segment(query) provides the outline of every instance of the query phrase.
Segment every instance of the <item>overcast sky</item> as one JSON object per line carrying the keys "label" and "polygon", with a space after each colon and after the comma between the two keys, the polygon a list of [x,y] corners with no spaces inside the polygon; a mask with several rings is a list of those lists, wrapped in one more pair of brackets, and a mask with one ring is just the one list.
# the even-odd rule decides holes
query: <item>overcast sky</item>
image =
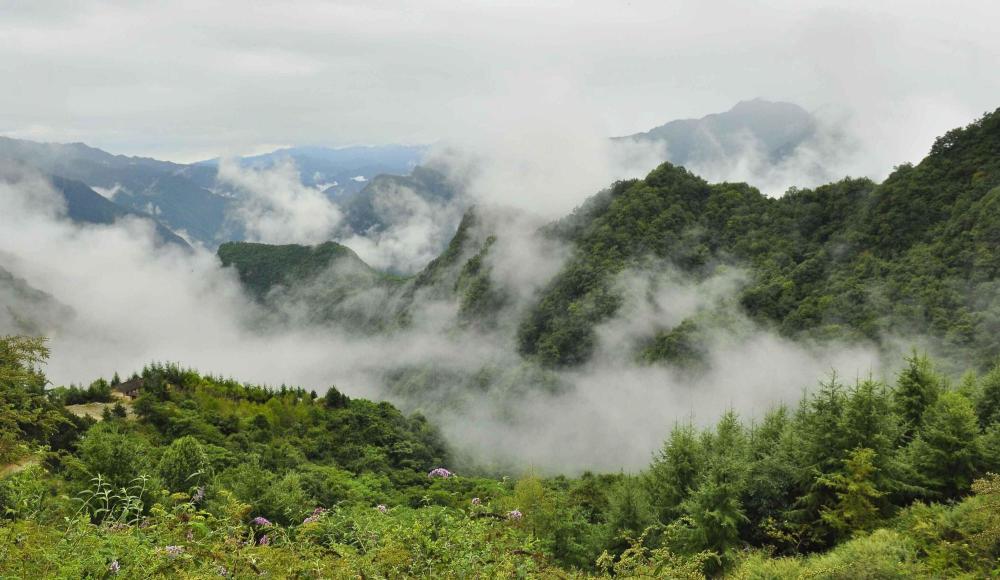
{"label": "overcast sky", "polygon": [[286,144],[331,145],[432,142],[491,125],[538,118],[539,109],[610,135],[633,133],[671,120],[725,110],[739,100],[756,97],[794,101],[811,110],[843,109],[883,133],[892,131],[899,156],[912,157],[925,153],[933,136],[1000,106],[1000,2],[701,1],[491,2],[361,0],[357,2],[208,0],[166,2],[4,0],[0,2],[0,134],[39,140],[81,141],[116,152],[188,161],[219,155],[255,152]]}

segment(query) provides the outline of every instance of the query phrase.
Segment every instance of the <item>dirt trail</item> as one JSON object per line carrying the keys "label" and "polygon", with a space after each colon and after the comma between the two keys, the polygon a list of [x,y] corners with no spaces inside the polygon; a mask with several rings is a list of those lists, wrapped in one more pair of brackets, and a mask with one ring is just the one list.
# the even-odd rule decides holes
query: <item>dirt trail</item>
{"label": "dirt trail", "polygon": [[19,460],[17,462],[0,466],[0,478],[4,478],[24,470],[30,466],[38,463],[38,459],[32,455]]}

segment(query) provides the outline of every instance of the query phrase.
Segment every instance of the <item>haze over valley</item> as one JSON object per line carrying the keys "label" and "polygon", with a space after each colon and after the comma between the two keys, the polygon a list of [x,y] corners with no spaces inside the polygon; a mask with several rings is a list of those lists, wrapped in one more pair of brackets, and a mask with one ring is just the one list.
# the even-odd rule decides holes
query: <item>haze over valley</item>
{"label": "haze over valley", "polygon": [[[285,574],[298,577],[723,577],[853,577],[890,568],[907,578],[995,574],[1000,453],[1000,104],[1000,45],[986,23],[1000,14],[985,2],[958,16],[929,5],[875,7],[829,3],[759,10],[725,3],[531,6],[305,2],[293,14],[274,3],[163,7],[117,2],[70,5],[14,3],[0,25],[0,61],[18,83],[0,101],[0,281],[0,509],[0,529],[22,534],[16,560],[0,553],[0,575],[51,577]],[[96,547],[78,556],[72,541]]]}

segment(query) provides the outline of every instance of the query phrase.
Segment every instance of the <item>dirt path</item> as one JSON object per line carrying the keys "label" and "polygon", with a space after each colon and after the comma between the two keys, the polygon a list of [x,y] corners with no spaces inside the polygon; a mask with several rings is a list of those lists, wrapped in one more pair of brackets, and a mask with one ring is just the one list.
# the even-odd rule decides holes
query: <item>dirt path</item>
{"label": "dirt path", "polygon": [[24,470],[30,466],[38,463],[37,457],[32,456],[28,456],[16,462],[0,466],[0,478],[4,478]]}

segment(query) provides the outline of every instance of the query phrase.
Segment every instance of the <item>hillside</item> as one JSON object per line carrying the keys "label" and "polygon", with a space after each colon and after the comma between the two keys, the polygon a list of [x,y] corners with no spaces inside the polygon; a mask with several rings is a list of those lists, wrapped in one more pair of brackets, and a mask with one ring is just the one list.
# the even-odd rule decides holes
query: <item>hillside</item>
{"label": "hillside", "polygon": [[[995,250],[1000,216],[1000,113],[994,112],[937,140],[928,156],[916,166],[901,165],[882,183],[850,178],[812,189],[793,189],[781,198],[769,198],[750,185],[739,183],[710,184],[683,168],[666,162],[643,179],[620,182],[590,199],[571,215],[542,229],[543,236],[571,247],[570,257],[553,279],[536,281],[542,288],[526,309],[506,310],[510,302],[490,273],[492,245],[506,234],[487,220],[474,228],[476,210],[466,215],[449,247],[423,270],[388,294],[394,308],[411,309],[416,295],[458,303],[458,325],[494,325],[489,321],[517,319],[516,346],[526,360],[550,367],[576,366],[588,360],[596,345],[596,327],[616,316],[624,298],[617,284],[622,273],[676,268],[691,280],[707,280],[726,270],[746,273],[732,303],[738,313],[794,339],[929,343],[947,359],[982,367],[990,363],[1000,352],[993,338],[1000,327],[999,265]],[[703,315],[664,325],[637,347],[636,356],[648,362],[692,363],[702,354],[701,337],[712,325],[726,322]],[[326,262],[292,261],[287,266],[297,271],[286,283],[309,278]]]}
{"label": "hillside", "polygon": [[669,262],[694,276],[708,276],[723,263],[749,269],[751,279],[739,292],[739,303],[750,317],[774,326],[787,336],[862,337],[878,341],[893,335],[936,337],[948,353],[986,365],[1000,352],[993,338],[998,327],[996,239],[1000,177],[1000,110],[939,139],[924,160],[915,167],[901,166],[882,185],[863,179],[849,179],[810,190],[794,190],[779,199],[769,198],[746,184],[709,184],[684,169],[666,163],[642,180],[619,183],[551,230],[574,245],[573,257],[549,284],[520,326],[519,341],[521,352],[548,365],[576,364],[586,359],[594,346],[594,325],[614,315],[622,300],[612,287],[616,275],[651,258]]}
{"label": "hillside", "polygon": [[677,423],[648,467],[637,474],[493,477],[472,463],[458,467],[435,426],[419,415],[406,416],[389,404],[348,397],[332,385],[323,395],[293,387],[269,388],[208,376],[173,365],[150,364],[128,381],[141,386],[130,417],[124,407],[106,408],[99,421],[69,412],[70,397],[106,393],[119,381],[99,379],[88,389],[48,389],[40,366],[49,354],[42,340],[3,336],[0,351],[0,531],[18,538],[0,552],[0,572],[19,577],[239,577],[263,575],[407,577],[671,577],[697,579],[729,574],[739,577],[988,577],[1000,551],[1000,478],[988,474],[1000,468],[1000,366],[951,390],[925,358],[913,357],[892,385],[869,380],[845,386],[832,379],[795,407],[777,407],[758,422],[745,422],[731,411],[707,428]]}
{"label": "hillside", "polygon": [[385,306],[387,299],[397,293],[406,279],[373,270],[350,249],[334,242],[327,242],[316,246],[286,245],[279,246],[245,242],[229,242],[219,246],[218,255],[224,267],[235,269],[242,284],[249,294],[269,310],[293,322],[324,323],[335,321],[343,327],[364,332],[376,331],[395,324],[396,317]]}
{"label": "hillside", "polygon": [[51,333],[74,314],[71,308],[60,303],[52,296],[31,286],[28,282],[14,275],[0,264],[0,335],[16,334],[41,335]]}
{"label": "hillside", "polygon": [[50,181],[55,189],[61,193],[66,203],[67,217],[77,223],[105,225],[110,225],[123,218],[130,217],[151,221],[154,225],[156,242],[163,244],[171,244],[182,248],[191,249],[186,241],[154,218],[148,214],[121,206],[109,200],[81,182],[67,179],[56,176],[51,176]]}
{"label": "hillside", "polygon": [[99,188],[113,194],[112,200],[124,208],[146,214],[155,214],[169,229],[186,232],[192,238],[213,246],[225,223],[226,199],[209,190],[215,180],[215,170],[145,158],[116,155],[79,143],[69,144],[39,143],[23,140],[0,138],[0,159],[10,160],[38,170],[46,174],[81,182],[92,188]]}

